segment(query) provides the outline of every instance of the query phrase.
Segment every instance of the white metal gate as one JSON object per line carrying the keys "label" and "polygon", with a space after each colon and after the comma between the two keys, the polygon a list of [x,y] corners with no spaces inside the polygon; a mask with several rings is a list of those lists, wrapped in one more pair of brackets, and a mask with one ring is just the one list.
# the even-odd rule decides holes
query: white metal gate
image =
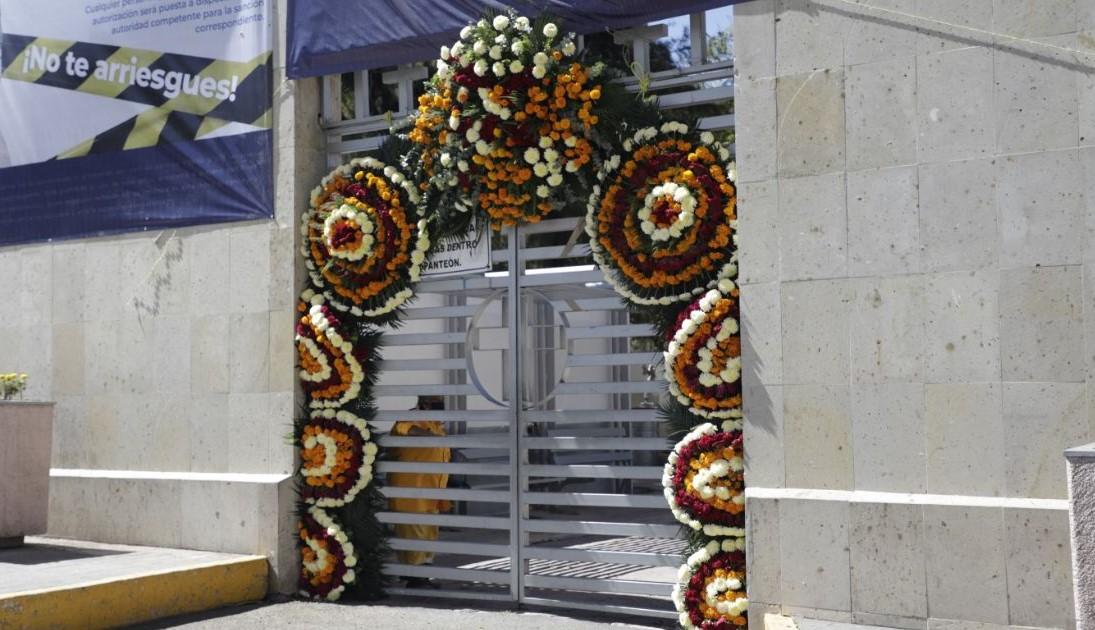
{"label": "white metal gate", "polygon": [[[450,446],[454,455],[451,464],[382,461],[379,472],[449,472],[450,488],[435,491],[387,487],[387,496],[448,499],[457,505],[452,514],[383,513],[382,522],[441,525],[439,540],[393,539],[394,549],[436,552],[432,566],[391,563],[387,572],[394,576],[433,577],[445,586],[440,590],[394,589],[398,593],[492,599],[673,617],[668,597],[684,545],[662,495],[659,480],[668,445],[653,403],[664,387],[655,375],[655,344],[642,344],[652,331],[647,325],[629,322],[627,312],[598,271],[587,261],[588,247],[535,243],[567,241],[579,220],[569,217],[507,232],[506,247],[495,255],[503,270],[482,276],[422,282],[418,307],[410,310],[408,331],[395,331],[387,337],[383,381],[376,391],[383,399],[382,422],[422,417],[446,422],[447,437],[383,437],[381,446]],[[416,395],[443,395],[447,402],[444,412],[406,412]]]}
{"label": "white metal gate", "polygon": [[[649,326],[634,321],[592,262],[577,215],[510,230],[496,240],[492,273],[423,281],[403,327],[387,334],[382,379],[376,390],[381,410],[377,424],[382,434],[402,418],[443,420],[447,436],[381,436],[381,447],[449,447],[454,455],[450,464],[382,460],[378,472],[449,473],[449,487],[436,489],[384,487],[387,497],[451,500],[454,509],[447,513],[383,512],[381,522],[440,526],[438,539],[397,536],[391,540],[393,550],[434,552],[431,565],[407,564],[394,556],[386,571],[392,577],[433,577],[440,589],[391,588],[394,594],[515,602],[676,619],[669,596],[685,545],[663,497],[659,480],[669,445],[655,403],[664,387]],[[325,78],[324,93],[330,164],[379,147],[393,118],[376,111],[377,87],[384,85],[396,119],[414,109],[414,83],[428,73],[420,66]],[[706,14],[688,16],[691,62],[624,82],[631,89],[657,94],[662,108],[706,107],[700,126],[710,130],[732,129],[733,61],[708,57]],[[617,41],[631,45],[636,70],[650,66],[650,44],[666,36],[666,27],[657,25],[615,34]],[[409,411],[418,395],[444,395],[445,411]],[[349,109],[341,96],[353,94]]]}

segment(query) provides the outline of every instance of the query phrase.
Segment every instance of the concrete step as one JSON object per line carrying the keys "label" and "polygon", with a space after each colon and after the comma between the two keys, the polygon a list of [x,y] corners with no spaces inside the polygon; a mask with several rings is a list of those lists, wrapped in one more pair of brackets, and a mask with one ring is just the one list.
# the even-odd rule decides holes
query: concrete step
{"label": "concrete step", "polygon": [[269,566],[265,557],[162,548],[102,544],[50,538],[28,537],[24,547],[0,550],[0,630],[31,628],[86,629],[110,628],[263,599],[267,592]]}

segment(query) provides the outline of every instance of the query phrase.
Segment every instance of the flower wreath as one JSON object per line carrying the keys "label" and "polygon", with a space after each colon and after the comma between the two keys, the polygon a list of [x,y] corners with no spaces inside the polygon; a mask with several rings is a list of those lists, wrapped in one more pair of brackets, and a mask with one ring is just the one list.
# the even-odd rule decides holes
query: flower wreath
{"label": "flower wreath", "polygon": [[353,545],[337,521],[324,510],[314,506],[301,516],[299,527],[299,537],[301,541],[301,562],[300,595],[317,599],[337,600],[348,585],[357,579],[353,568],[357,563]]}
{"label": "flower wreath", "polygon": [[347,411],[327,409],[313,411],[308,422],[300,430],[299,444],[302,463],[300,473],[304,481],[301,487],[301,497],[306,503],[324,507],[338,507],[353,501],[357,494],[370,483],[378,446],[370,440],[371,435],[365,420]]}
{"label": "flower wreath", "polygon": [[744,464],[742,452],[741,420],[729,420],[722,423],[722,432],[714,424],[706,423],[695,428],[675,446],[664,468],[663,478],[664,494],[676,519],[687,526],[708,536],[744,536]]}
{"label": "flower wreath", "polygon": [[332,171],[311,194],[311,208],[302,215],[301,232],[303,241],[301,250],[310,278],[334,307],[357,316],[377,318],[389,315],[413,296],[410,284],[417,281],[430,246],[427,223],[420,215],[420,197],[415,185],[396,169],[371,157],[356,159]]}
{"label": "flower wreath", "polygon": [[699,133],[698,141],[685,124],[673,121],[639,130],[622,145],[626,154],[613,156],[602,167],[587,206],[586,228],[594,258],[618,293],[639,305],[666,305],[691,299],[737,273],[735,236],[736,228],[736,189],[723,165],[729,160],[729,152],[708,132]]}
{"label": "flower wreath", "polygon": [[687,630],[695,628],[703,630],[729,630],[748,626],[745,563],[745,538],[726,538],[711,541],[704,547],[690,556],[679,572],[678,581],[673,590],[672,598],[678,612],[681,626]]}
{"label": "flower wreath", "polygon": [[456,43],[441,48],[436,73],[427,84],[427,92],[419,98],[419,107],[409,139],[419,148],[421,164],[428,180],[424,189],[433,193],[438,211],[445,214],[452,208],[466,216],[450,223],[465,225],[469,209],[477,206],[489,215],[493,229],[525,222],[536,222],[567,199],[567,190],[582,190],[579,174],[592,160],[591,130],[600,122],[593,108],[602,95],[602,86],[595,84],[600,67],[588,68],[573,59],[577,49],[571,34],[561,34],[555,22],[533,22],[510,11],[465,27]]}
{"label": "flower wreath", "polygon": [[682,311],[678,318],[676,330],[664,354],[665,370],[671,396],[693,414],[710,418],[741,418],[741,343],[739,331],[739,308],[737,287],[729,279],[723,279],[701,299]]}
{"label": "flower wreath", "polygon": [[301,314],[296,327],[296,339],[301,385],[309,399],[309,405],[314,408],[336,408],[349,403],[358,397],[364,379],[363,358],[368,352],[367,348],[357,347],[346,337],[339,318],[328,306],[323,296],[307,289],[302,295],[297,309]]}

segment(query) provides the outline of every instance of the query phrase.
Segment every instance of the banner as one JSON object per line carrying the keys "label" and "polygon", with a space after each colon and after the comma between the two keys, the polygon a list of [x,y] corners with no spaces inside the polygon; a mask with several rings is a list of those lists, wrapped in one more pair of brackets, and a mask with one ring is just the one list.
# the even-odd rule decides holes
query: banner
{"label": "banner", "polygon": [[467,233],[462,236],[455,236],[441,241],[430,259],[424,263],[421,273],[422,277],[435,277],[452,276],[491,271],[491,232],[488,223],[477,215],[473,220]]}
{"label": "banner", "polygon": [[271,50],[270,0],[0,0],[0,245],[210,223],[273,217]]}

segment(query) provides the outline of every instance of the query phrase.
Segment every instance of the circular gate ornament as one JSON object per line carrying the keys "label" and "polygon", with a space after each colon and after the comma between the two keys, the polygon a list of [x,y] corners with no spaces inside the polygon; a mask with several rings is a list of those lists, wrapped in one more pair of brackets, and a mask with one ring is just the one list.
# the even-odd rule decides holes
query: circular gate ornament
{"label": "circular gate ornament", "polygon": [[741,349],[738,290],[729,279],[719,281],[719,288],[710,291],[680,314],[675,332],[664,355],[666,376],[671,396],[694,415],[710,418],[740,418],[742,401],[741,384]]}
{"label": "circular gate ornament", "polygon": [[301,430],[299,440],[301,463],[301,474],[305,482],[301,487],[301,496],[305,502],[322,507],[338,507],[353,501],[357,494],[370,483],[378,446],[370,440],[370,432],[365,420],[347,411],[328,409],[313,411]]}
{"label": "circular gate ornament", "polygon": [[322,297],[307,289],[297,307],[301,314],[296,327],[296,341],[298,356],[300,381],[312,408],[337,408],[356,399],[360,393],[364,375],[361,357],[369,355],[370,349],[356,348],[340,328],[341,322]]}
{"label": "circular gate ornament", "polygon": [[745,538],[726,538],[709,542],[706,546],[690,556],[679,572],[678,581],[673,590],[672,598],[679,614],[679,622],[684,629],[719,630],[730,630],[748,626],[745,563]]}
{"label": "circular gate ornament", "polygon": [[681,122],[665,122],[658,128],[651,127],[638,130],[623,146],[625,153],[611,157],[602,167],[587,206],[586,228],[593,256],[617,292],[635,304],[662,305],[691,300],[723,279],[736,276],[736,190],[724,165],[729,161],[729,151],[715,140],[709,131],[697,135]]}
{"label": "circular gate ornament", "polygon": [[662,479],[665,497],[676,519],[685,525],[708,536],[744,536],[744,514],[745,506],[743,444],[739,421],[725,421],[721,430],[713,424],[707,422],[695,428],[676,445],[665,466]]}
{"label": "circular gate ornament", "polygon": [[353,545],[338,522],[324,510],[314,506],[301,516],[299,527],[299,537],[301,541],[301,567],[300,592],[302,596],[333,601],[339,598],[348,584],[357,579],[353,568],[357,563]]}
{"label": "circular gate ornament", "polygon": [[421,268],[430,247],[427,222],[420,214],[418,192],[414,184],[396,169],[372,158],[356,159],[332,171],[312,193],[310,209],[301,216],[302,252],[310,278],[333,306],[354,315],[376,318],[387,316],[413,296],[410,285],[420,278]]}

